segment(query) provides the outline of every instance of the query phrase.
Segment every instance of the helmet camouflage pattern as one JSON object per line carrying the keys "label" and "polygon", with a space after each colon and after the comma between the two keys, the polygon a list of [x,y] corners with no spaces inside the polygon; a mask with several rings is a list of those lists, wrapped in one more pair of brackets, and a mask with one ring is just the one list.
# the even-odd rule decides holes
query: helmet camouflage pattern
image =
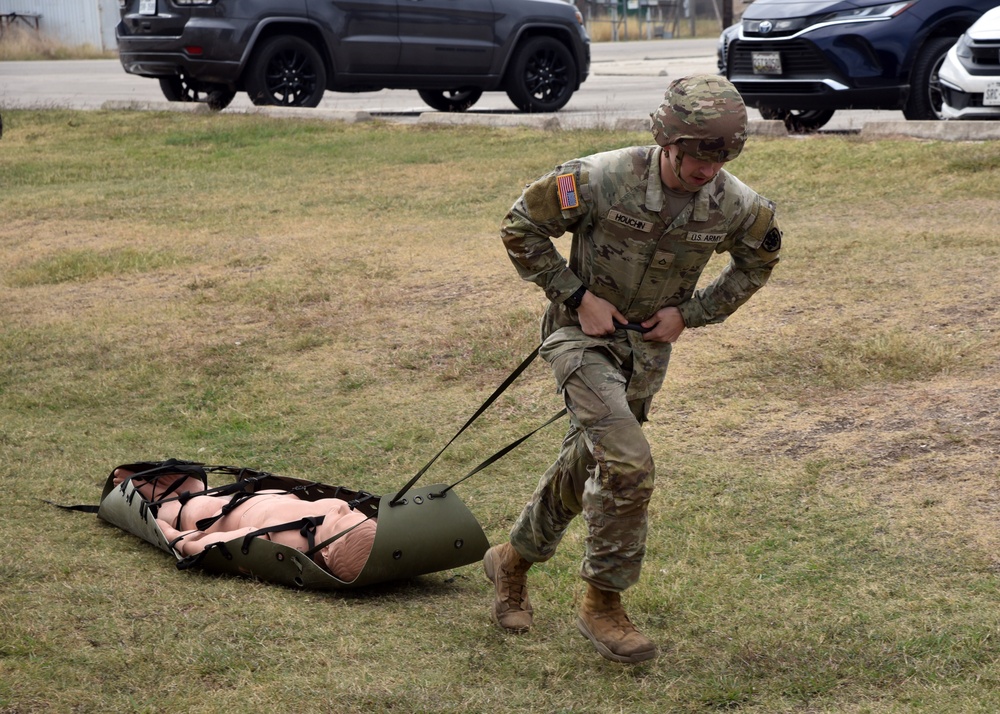
{"label": "helmet camouflage pattern", "polygon": [[743,99],[733,84],[722,76],[706,74],[677,79],[670,84],[658,109],[651,114],[651,130],[656,143],[664,147],[676,144],[687,154],[701,160],[716,162],[730,161],[739,155],[746,141],[747,115]]}

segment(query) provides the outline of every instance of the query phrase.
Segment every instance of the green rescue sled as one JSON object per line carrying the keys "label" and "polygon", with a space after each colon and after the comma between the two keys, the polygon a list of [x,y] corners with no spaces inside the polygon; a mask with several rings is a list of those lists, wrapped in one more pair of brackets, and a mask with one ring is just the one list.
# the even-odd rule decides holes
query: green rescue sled
{"label": "green rescue sled", "polygon": [[397,500],[339,487],[249,469],[226,466],[208,466],[194,462],[170,460],[159,462],[143,462],[118,466],[138,474],[158,473],[181,473],[198,476],[207,487],[207,474],[225,474],[248,495],[264,490],[285,490],[306,501],[333,498],[341,499],[378,523],[370,552],[361,572],[351,581],[343,581],[324,569],[303,551],[259,537],[241,537],[209,546],[199,556],[185,557],[174,548],[155,518],[155,504],[139,493],[132,477],[116,485],[114,477],[117,468],[108,477],[97,513],[98,517],[135,535],[176,557],[179,568],[196,567],[208,572],[250,577],[295,588],[329,590],[356,588],[452,569],[481,560],[489,545],[480,524],[455,492],[442,484],[409,489],[403,498]]}

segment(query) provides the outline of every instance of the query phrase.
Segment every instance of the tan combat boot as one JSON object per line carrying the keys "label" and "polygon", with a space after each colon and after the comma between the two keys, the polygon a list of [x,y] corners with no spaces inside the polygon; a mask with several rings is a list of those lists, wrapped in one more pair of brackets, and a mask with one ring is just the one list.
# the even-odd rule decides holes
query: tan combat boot
{"label": "tan combat boot", "polygon": [[532,563],[526,560],[507,542],[489,549],[485,555],[483,561],[486,577],[495,584],[495,598],[491,612],[492,620],[503,629],[513,633],[522,633],[527,631],[532,623],[532,610],[526,588],[527,572]]}
{"label": "tan combat boot", "polygon": [[589,584],[577,620],[578,629],[592,642],[600,654],[610,660],[622,663],[637,663],[655,658],[657,654],[656,645],[643,635],[632,623],[622,607],[619,593],[600,590]]}

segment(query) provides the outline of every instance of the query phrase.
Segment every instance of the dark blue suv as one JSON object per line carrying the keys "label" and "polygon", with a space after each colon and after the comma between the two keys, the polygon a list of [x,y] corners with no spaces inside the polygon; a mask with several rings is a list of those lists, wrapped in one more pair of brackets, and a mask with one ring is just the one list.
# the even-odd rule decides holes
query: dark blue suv
{"label": "dark blue suv", "polygon": [[937,73],[946,53],[964,31],[985,11],[1000,4],[1000,0],[914,0],[898,2],[871,0],[758,0],[745,9],[741,23],[723,31],[719,46],[719,70],[735,84],[749,106],[758,108],[764,119],[782,119],[790,131],[809,132],[824,126],[838,109],[902,110],[908,120],[941,119],[941,94]]}

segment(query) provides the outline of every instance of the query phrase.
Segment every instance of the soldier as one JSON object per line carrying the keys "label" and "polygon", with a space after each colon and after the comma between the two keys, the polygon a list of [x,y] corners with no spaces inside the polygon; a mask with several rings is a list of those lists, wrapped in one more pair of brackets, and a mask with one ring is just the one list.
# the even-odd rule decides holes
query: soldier
{"label": "soldier", "polygon": [[[501,237],[520,276],[542,287],[550,302],[543,318],[541,355],[551,366],[570,415],[570,425],[556,462],[546,471],[511,532],[510,541],[489,549],[484,558],[485,574],[496,588],[491,618],[504,630],[524,633],[533,623],[526,585],[529,566],[551,558],[572,518],[583,513],[588,534],[580,573],[587,588],[577,619],[578,628],[605,658],[626,664],[656,658],[656,646],[635,627],[621,606],[620,594],[638,581],[645,549],[648,504],[653,490],[654,464],[641,426],[647,419],[652,396],[661,388],[673,345],[684,329],[722,322],[764,285],[777,262],[781,239],[772,204],[721,168],[740,154],[746,139],[747,116],[743,100],[733,85],[717,75],[699,75],[673,81],[650,120],[655,145],[620,149],[569,161],[529,185],[501,223]],[[697,281],[713,252],[729,252],[730,263],[711,284],[696,290]],[[573,235],[568,263],[551,240],[570,230]]]}

